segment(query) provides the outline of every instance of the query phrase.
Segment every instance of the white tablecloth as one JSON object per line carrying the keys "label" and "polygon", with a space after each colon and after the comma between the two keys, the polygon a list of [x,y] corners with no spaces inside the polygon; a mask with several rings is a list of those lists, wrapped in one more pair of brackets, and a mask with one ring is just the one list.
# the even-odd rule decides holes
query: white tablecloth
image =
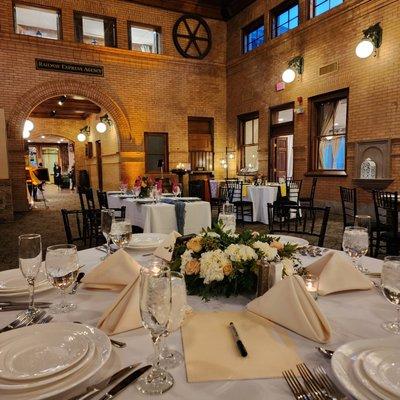
{"label": "white tablecloth", "polygon": [[[396,309],[386,301],[376,289],[368,291],[356,291],[329,295],[318,299],[319,305],[331,324],[334,335],[327,347],[334,349],[347,342],[364,338],[375,338],[389,336],[380,326],[382,321],[394,319]],[[174,399],[189,400],[210,400],[214,399],[241,400],[247,399],[256,400],[288,400],[294,398],[283,379],[267,379],[202,383],[187,384],[184,364],[171,371],[175,380],[175,386],[161,397],[166,400]],[[74,312],[56,316],[54,321],[81,321],[95,325],[105,308],[110,305],[118,294],[114,292],[86,290],[80,288],[75,296],[69,296],[78,306]],[[108,375],[124,366],[139,361],[146,363],[146,358],[153,352],[149,333],[142,328],[115,336],[115,338],[127,342],[127,347],[123,349],[113,348],[113,360],[102,373]],[[189,296],[189,304],[196,310],[241,310],[249,300],[243,297],[221,298],[205,303],[199,297]],[[298,346],[300,354],[305,362],[322,365],[329,369],[329,362],[315,350],[316,343],[289,331],[287,331]],[[85,264],[84,271],[88,271],[96,265],[104,253],[94,249],[79,251],[79,262]],[[146,398],[146,396],[139,394],[134,387],[129,387],[118,396],[118,400]],[[175,332],[167,341],[171,347],[182,351],[181,337],[179,332]],[[18,312],[1,312],[0,317],[0,327],[14,319]],[[381,261],[365,257],[365,264],[372,271],[380,271]],[[37,300],[55,300],[55,290],[37,295]],[[149,261],[149,257],[143,257],[138,253],[130,254],[143,265]],[[303,257],[303,264],[306,265],[314,259]],[[69,397],[58,395],[57,400],[65,400]],[[81,390],[86,386],[81,384]]]}
{"label": "white tablecloth", "polygon": [[268,213],[267,204],[276,201],[278,193],[278,187],[268,186],[261,186],[247,185],[247,199],[253,203],[253,221],[258,221],[268,225]]}
{"label": "white tablecloth", "polygon": [[[109,207],[114,208],[126,207],[126,216],[131,222],[131,224],[142,228],[145,233],[169,233],[177,229],[177,223],[175,211],[175,206],[171,204],[160,203],[156,204],[140,204],[140,200],[129,198],[122,198],[118,196],[108,195],[108,201]],[[203,201],[195,201],[193,202],[186,202],[185,207],[185,215],[184,234],[200,233],[202,229],[211,226],[211,210],[210,203]]]}

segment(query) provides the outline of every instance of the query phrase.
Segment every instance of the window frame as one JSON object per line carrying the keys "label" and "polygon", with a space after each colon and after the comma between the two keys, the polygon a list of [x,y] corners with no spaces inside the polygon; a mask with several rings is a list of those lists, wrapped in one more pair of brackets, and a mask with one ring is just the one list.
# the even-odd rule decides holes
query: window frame
{"label": "window frame", "polygon": [[[349,96],[350,92],[348,87],[331,92],[315,96],[308,99],[310,106],[310,131],[309,138],[308,171],[305,176],[347,176],[347,162],[348,140],[348,131],[349,103]],[[319,138],[321,137],[318,133],[318,112],[317,108],[318,104],[329,101],[339,100],[347,98],[346,121],[345,147],[344,164],[344,170],[324,170],[318,168],[319,158]]]}
{"label": "window frame", "polygon": [[[78,43],[95,47],[95,45],[90,45],[83,42],[83,37],[82,18],[85,17],[96,19],[102,19],[104,24],[105,21],[114,22],[114,42],[112,46],[106,45],[106,34],[103,41],[105,42],[104,46],[100,46],[98,47],[118,48],[117,33],[117,19],[114,17],[105,16],[100,14],[96,14],[82,11],[74,11],[73,13],[74,31],[75,41]],[[79,27],[81,35],[79,38],[78,31],[78,27],[76,24],[78,16],[80,19],[80,23]]]}
{"label": "window frame", "polygon": [[[240,170],[246,167],[245,152],[245,147],[251,147],[257,145],[257,151],[259,151],[260,130],[260,126],[259,121],[260,123],[259,111],[243,114],[238,116],[238,134],[237,138],[239,159],[240,161],[238,164],[239,171]],[[245,139],[244,135],[246,122],[256,120],[254,119],[258,119],[258,141],[254,143],[254,125],[253,128],[253,142],[249,144],[245,144]]]}
{"label": "window frame", "polygon": [[[162,46],[161,42],[162,34],[162,30],[161,26],[152,25],[148,24],[140,23],[132,21],[128,21],[127,23],[128,35],[128,46],[129,50],[147,54],[162,54]],[[132,47],[132,37],[131,28],[134,27],[146,29],[150,29],[156,32],[157,32],[158,36],[157,45],[157,52],[153,53],[143,52],[135,50]]]}
{"label": "window frame", "polygon": [[[15,35],[21,36],[25,36],[42,40],[47,40],[56,41],[63,40],[62,14],[62,10],[56,7],[44,5],[22,1],[15,0],[12,4],[13,10],[13,31]],[[20,34],[16,32],[17,25],[16,16],[16,6],[23,6],[53,11],[56,11],[58,15],[57,31],[58,35],[57,39],[53,39],[35,36]]]}
{"label": "window frame", "polygon": [[[266,43],[266,32],[264,14],[251,22],[243,28],[242,29],[242,53],[245,54],[252,52]],[[246,38],[250,33],[262,27],[263,26],[264,28],[264,38],[263,43],[258,46],[257,47],[250,50],[247,50],[248,44]]]}
{"label": "window frame", "polygon": [[[270,11],[271,29],[270,34],[272,39],[277,38],[287,33],[292,30],[297,28],[300,24],[301,23],[300,14],[301,12],[300,7],[299,0],[287,0],[277,6]],[[277,17],[281,14],[289,10],[295,6],[296,4],[298,8],[298,15],[297,17],[298,21],[298,25],[294,28],[289,29],[288,31],[278,35],[277,32]],[[288,22],[290,21],[289,19]]]}
{"label": "window frame", "polygon": [[[338,4],[338,5],[328,9],[328,10],[318,15],[315,15],[316,5],[316,0],[310,0],[310,5],[309,9],[310,15],[310,19],[313,18],[320,17],[320,16],[325,14],[340,6],[344,4],[346,0],[343,0],[341,4]],[[326,0],[330,5],[331,0]]]}
{"label": "window frame", "polygon": [[144,161],[145,173],[152,174],[156,173],[160,173],[160,169],[159,169],[152,171],[148,170],[147,162],[148,156],[152,154],[153,153],[148,153],[147,149],[147,145],[146,138],[152,136],[161,136],[161,135],[165,137],[164,159],[163,173],[168,173],[169,169],[169,143],[168,132],[144,132],[143,141],[145,159]]}

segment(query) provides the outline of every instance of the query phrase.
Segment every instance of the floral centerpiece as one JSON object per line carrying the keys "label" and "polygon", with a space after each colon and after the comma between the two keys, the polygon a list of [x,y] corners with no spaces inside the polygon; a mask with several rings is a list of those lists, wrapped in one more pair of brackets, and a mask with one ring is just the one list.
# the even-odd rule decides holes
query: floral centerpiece
{"label": "floral centerpiece", "polygon": [[284,244],[265,233],[254,232],[247,230],[239,234],[224,231],[222,225],[218,224],[212,229],[209,228],[185,243],[177,244],[174,249],[171,265],[171,269],[182,272],[185,276],[188,293],[202,296],[205,300],[214,296],[226,296],[242,294],[254,294],[257,286],[258,260],[263,259],[273,262],[281,262],[283,276],[301,272],[300,264],[296,256],[297,245],[288,243]]}
{"label": "floral centerpiece", "polygon": [[154,182],[152,178],[144,176],[138,176],[135,181],[134,186],[136,188],[140,188],[139,198],[145,198],[150,197],[150,195],[151,191],[154,186]]}

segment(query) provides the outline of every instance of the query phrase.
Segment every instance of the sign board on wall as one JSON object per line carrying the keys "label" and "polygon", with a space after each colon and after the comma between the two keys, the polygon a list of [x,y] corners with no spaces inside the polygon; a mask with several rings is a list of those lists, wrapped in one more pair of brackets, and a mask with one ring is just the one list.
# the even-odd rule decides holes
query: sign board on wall
{"label": "sign board on wall", "polygon": [[104,70],[103,66],[82,64],[70,63],[59,61],[40,59],[35,59],[36,67],[37,70],[42,70],[54,72],[70,73],[87,75],[98,76],[104,77]]}

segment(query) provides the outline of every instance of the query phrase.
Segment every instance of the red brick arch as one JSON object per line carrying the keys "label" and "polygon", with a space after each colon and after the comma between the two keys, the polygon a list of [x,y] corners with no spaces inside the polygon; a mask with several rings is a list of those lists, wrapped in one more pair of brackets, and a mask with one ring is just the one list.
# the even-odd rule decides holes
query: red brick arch
{"label": "red brick arch", "polygon": [[120,140],[119,141],[120,150],[127,146],[132,140],[131,127],[128,119],[123,109],[101,86],[72,79],[61,79],[46,82],[38,85],[24,94],[18,101],[16,106],[9,117],[7,126],[10,174],[12,185],[14,211],[24,211],[28,209],[28,204],[26,198],[25,173],[24,166],[24,142],[22,138],[22,133],[24,124],[29,115],[34,108],[46,99],[63,95],[77,95],[85,97],[97,104],[109,114],[115,123]]}

